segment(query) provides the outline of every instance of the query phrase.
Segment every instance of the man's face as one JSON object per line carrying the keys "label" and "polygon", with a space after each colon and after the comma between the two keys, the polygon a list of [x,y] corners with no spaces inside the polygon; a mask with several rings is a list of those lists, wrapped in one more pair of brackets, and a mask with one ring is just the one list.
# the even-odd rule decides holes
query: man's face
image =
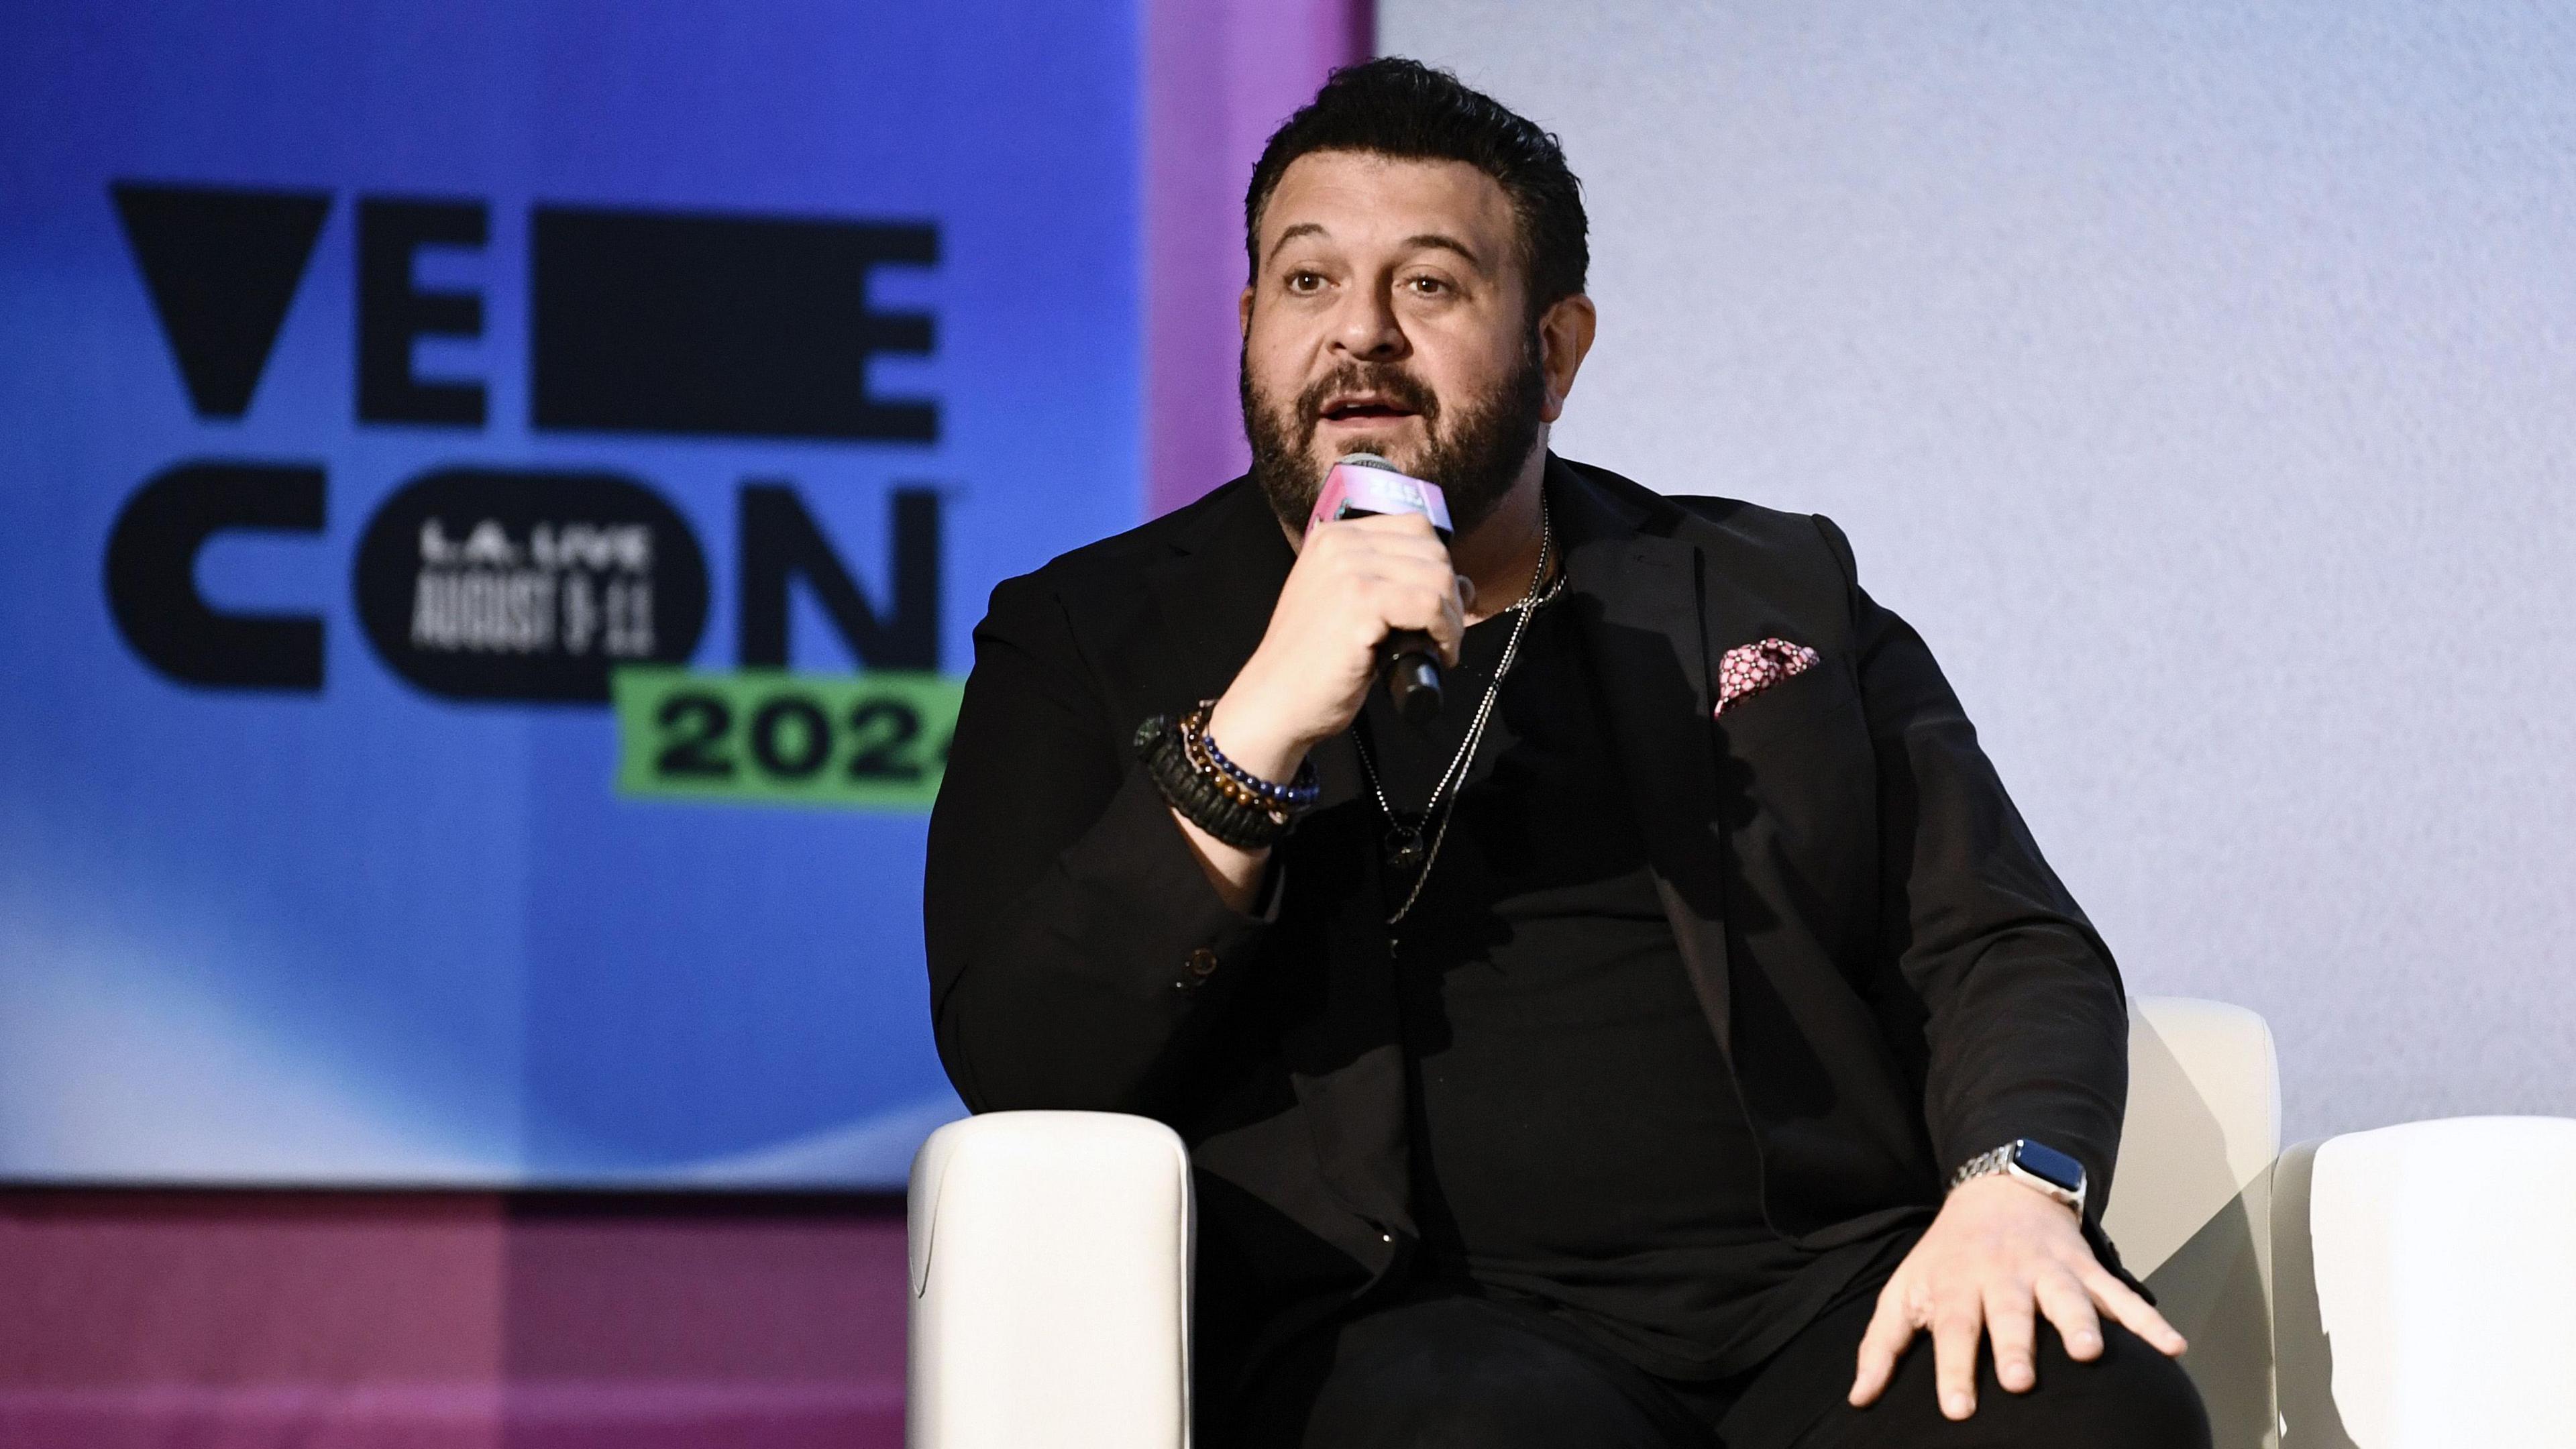
{"label": "man's face", "polygon": [[1556,409],[1528,306],[1515,217],[1501,185],[1466,162],[1396,160],[1365,153],[1330,151],[1303,155],[1285,170],[1261,217],[1260,266],[1243,297],[1242,394],[1255,480],[1287,526],[1301,528],[1333,460],[1357,450],[1381,454],[1405,472],[1441,484],[1457,528],[1471,531],[1507,494]]}

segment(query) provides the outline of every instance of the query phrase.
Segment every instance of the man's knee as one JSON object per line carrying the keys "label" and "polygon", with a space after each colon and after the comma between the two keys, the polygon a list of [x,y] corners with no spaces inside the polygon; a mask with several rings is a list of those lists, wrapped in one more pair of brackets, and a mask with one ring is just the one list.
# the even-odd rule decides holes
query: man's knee
{"label": "man's knee", "polygon": [[1948,1422],[1938,1411],[1933,1348],[1928,1341],[1916,1341],[1880,1401],[1863,1411],[1836,1404],[1797,1444],[1797,1449],[1856,1449],[1860,1446],[1941,1446],[1945,1449],[2143,1449],[2210,1449],[2210,1430],[2201,1398],[2182,1367],[2118,1324],[2105,1321],[2103,1354],[2090,1362],[2070,1359],[2053,1329],[2043,1324],[2037,1335],[2037,1385],[2020,1395],[2005,1391],[1996,1378],[1990,1350],[1980,1349],[1976,1411],[1966,1421]]}
{"label": "man's knee", "polygon": [[1994,1378],[1990,1360],[1980,1366],[1980,1407],[2002,1400],[2016,1400],[2025,1413],[2007,1411],[2006,1418],[2031,1421],[2026,1433],[2007,1443],[2054,1444],[2079,1443],[2104,1449],[2210,1449],[2211,1433],[2200,1395],[2181,1366],[2117,1323],[2104,1322],[2104,1352],[2092,1362],[2069,1359],[2053,1329],[2042,1330],[2037,1367],[2041,1382],[2026,1395],[2003,1394]]}

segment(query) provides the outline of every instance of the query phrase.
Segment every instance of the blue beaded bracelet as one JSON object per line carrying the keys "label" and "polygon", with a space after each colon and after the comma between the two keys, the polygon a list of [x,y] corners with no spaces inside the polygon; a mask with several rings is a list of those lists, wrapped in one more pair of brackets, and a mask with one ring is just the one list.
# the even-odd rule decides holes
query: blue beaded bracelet
{"label": "blue beaded bracelet", "polygon": [[1211,765],[1244,789],[1280,811],[1300,812],[1320,799],[1320,788],[1311,759],[1302,763],[1294,779],[1283,786],[1251,774],[1225,756],[1205,728],[1215,701],[1204,701],[1180,722],[1184,737],[1200,751]]}

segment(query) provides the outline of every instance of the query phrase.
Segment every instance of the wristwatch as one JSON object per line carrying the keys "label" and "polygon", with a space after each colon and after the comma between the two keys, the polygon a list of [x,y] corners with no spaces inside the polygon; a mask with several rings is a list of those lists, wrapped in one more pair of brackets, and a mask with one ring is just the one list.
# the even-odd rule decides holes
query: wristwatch
{"label": "wristwatch", "polygon": [[2083,1215],[2088,1180],[2083,1165],[2071,1156],[2026,1137],[2001,1146],[1966,1161],[1953,1176],[1951,1188],[1980,1177],[2004,1173]]}

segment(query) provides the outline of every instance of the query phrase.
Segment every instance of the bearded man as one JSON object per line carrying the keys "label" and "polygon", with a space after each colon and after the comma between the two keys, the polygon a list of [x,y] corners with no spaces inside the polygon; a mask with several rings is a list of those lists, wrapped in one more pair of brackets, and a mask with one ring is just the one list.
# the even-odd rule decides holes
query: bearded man
{"label": "bearded man", "polygon": [[[1194,1365],[1201,1442],[1250,1446],[2189,1446],[2209,1439],[2174,1333],[2121,1270],[2099,1228],[2125,1095],[2125,1000],[2111,957],[2036,849],[1921,639],[1856,585],[1851,547],[1830,521],[1712,497],[1667,498],[1546,449],[1595,331],[1580,190],[1553,137],[1441,71],[1387,59],[1343,70],[1270,140],[1248,191],[1241,397],[1254,468],[1196,503],[994,591],[931,829],[926,905],[933,1011],[944,1064],[971,1108],[1096,1109],[1158,1117],[1189,1142],[1199,1208]],[[1454,537],[1408,513],[1305,525],[1330,464],[1364,450],[1445,490]],[[1397,631],[1426,634],[1446,668],[1447,707],[1425,728],[1405,722],[1376,681]]]}

